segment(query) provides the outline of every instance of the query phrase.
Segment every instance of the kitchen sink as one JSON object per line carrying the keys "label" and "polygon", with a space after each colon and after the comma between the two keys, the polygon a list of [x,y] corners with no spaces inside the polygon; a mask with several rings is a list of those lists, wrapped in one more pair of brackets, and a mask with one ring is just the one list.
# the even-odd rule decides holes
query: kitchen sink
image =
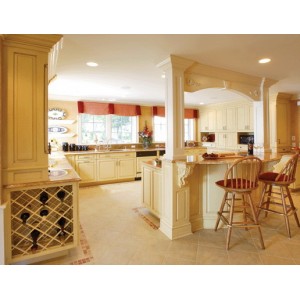
{"label": "kitchen sink", "polygon": [[48,169],[49,177],[60,177],[64,176],[68,174],[68,171],[63,169],[50,169],[49,171]]}

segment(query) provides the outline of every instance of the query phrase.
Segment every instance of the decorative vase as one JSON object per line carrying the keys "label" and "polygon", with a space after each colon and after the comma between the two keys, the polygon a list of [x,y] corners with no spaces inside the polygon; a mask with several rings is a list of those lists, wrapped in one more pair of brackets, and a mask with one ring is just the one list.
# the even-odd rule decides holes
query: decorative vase
{"label": "decorative vase", "polygon": [[144,149],[148,149],[150,145],[150,141],[146,139],[144,139],[143,142],[143,147]]}

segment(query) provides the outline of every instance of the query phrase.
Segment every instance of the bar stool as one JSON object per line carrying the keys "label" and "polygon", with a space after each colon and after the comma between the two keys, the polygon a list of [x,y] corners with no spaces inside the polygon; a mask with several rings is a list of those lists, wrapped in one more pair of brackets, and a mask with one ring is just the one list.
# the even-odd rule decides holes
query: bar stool
{"label": "bar stool", "polygon": [[[221,205],[218,212],[218,216],[215,227],[215,231],[217,231],[220,220],[228,227],[227,235],[226,248],[228,251],[232,229],[233,227],[244,228],[247,230],[250,227],[256,227],[259,232],[260,241],[262,249],[265,248],[260,226],[257,219],[256,213],[251,194],[253,190],[257,189],[258,185],[258,176],[261,170],[262,162],[259,158],[252,156],[247,157],[236,160],[226,172],[223,180],[217,181],[216,184],[225,191]],[[243,218],[236,219],[240,214]],[[240,194],[240,198],[235,197]],[[231,197],[228,197],[230,193]]]}
{"label": "bar stool", "polygon": [[[289,185],[295,181],[295,175],[297,164],[298,158],[298,154],[290,156],[283,156],[277,166],[281,166],[281,170],[278,172],[266,172],[259,175],[259,181],[263,183],[263,188],[262,193],[258,207],[257,216],[258,218],[261,210],[265,210],[265,216],[266,218],[269,212],[282,215],[284,216],[288,236],[291,238],[291,234],[289,222],[289,216],[294,215],[298,227],[300,227],[299,220],[296,212],[297,210],[293,202],[289,189]],[[287,198],[289,202],[289,205],[286,200]]]}

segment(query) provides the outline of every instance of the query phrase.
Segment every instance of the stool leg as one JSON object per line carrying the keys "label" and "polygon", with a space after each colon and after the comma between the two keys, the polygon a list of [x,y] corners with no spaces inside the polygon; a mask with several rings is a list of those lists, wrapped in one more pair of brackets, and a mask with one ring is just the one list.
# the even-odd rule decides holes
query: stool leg
{"label": "stool leg", "polygon": [[295,206],[294,205],[290,192],[288,186],[286,186],[286,190],[290,203],[291,208],[292,208],[295,219],[298,227],[300,227],[300,225],[296,210],[297,210]]}
{"label": "stool leg", "polygon": [[[247,221],[247,216],[246,205],[245,196],[246,195],[242,194],[243,208],[243,219],[246,225]],[[248,229],[246,226],[245,228],[246,232]]]}
{"label": "stool leg", "polygon": [[221,216],[223,213],[224,207],[226,203],[228,192],[225,192],[220,208],[217,214],[218,214],[218,216],[215,226],[215,231],[217,231],[218,227],[221,217]]}
{"label": "stool leg", "polygon": [[248,194],[249,202],[249,203],[251,210],[253,216],[254,222],[257,226],[259,233],[260,241],[262,250],[263,249],[265,249],[264,243],[261,230],[260,226],[258,222],[257,215],[255,211],[253,203],[251,194]]}
{"label": "stool leg", "polygon": [[[268,193],[267,197],[266,208],[268,210],[270,205],[270,199],[272,192],[272,186],[270,183],[269,188],[267,192]],[[268,212],[269,211],[265,211],[265,217],[267,217],[268,213]]]}
{"label": "stool leg", "polygon": [[258,218],[260,213],[263,201],[265,196],[267,185],[266,183],[263,183],[263,188],[259,203],[257,213],[257,218]]}
{"label": "stool leg", "polygon": [[291,233],[290,229],[288,216],[287,214],[287,210],[286,206],[284,193],[283,188],[284,187],[280,186],[281,197],[283,209],[285,221],[287,232],[289,237],[291,238]]}
{"label": "stool leg", "polygon": [[230,209],[229,221],[227,235],[226,246],[226,250],[230,249],[229,248],[229,246],[231,235],[232,230],[233,216],[235,201],[235,193],[232,193],[232,199]]}

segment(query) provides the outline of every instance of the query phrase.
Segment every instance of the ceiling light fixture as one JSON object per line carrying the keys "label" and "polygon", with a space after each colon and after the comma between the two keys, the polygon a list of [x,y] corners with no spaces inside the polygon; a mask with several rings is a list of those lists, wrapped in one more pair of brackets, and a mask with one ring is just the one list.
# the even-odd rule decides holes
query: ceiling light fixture
{"label": "ceiling light fixture", "polygon": [[270,58],[263,58],[258,61],[261,65],[262,64],[268,63],[272,60]]}
{"label": "ceiling light fixture", "polygon": [[161,77],[163,79],[167,76],[164,74],[162,74]]}
{"label": "ceiling light fixture", "polygon": [[98,63],[94,62],[87,62],[86,65],[90,67],[97,67],[98,65]]}

